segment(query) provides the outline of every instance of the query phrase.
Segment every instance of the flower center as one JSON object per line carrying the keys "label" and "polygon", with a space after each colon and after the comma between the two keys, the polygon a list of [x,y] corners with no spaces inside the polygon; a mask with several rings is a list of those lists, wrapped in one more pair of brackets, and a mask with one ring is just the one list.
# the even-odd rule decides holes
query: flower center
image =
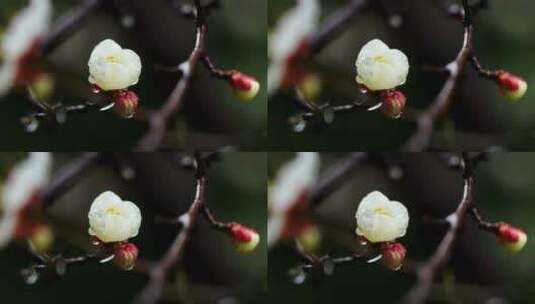
{"label": "flower center", "polygon": [[119,209],[120,208],[114,207],[110,207],[106,209],[105,210],[106,214],[111,215],[120,215],[121,213]]}
{"label": "flower center", "polygon": [[389,62],[388,61],[387,58],[381,55],[377,56],[376,55],[373,59],[373,61],[377,63],[381,63],[385,64]]}
{"label": "flower center", "polygon": [[105,60],[109,63],[120,63],[120,59],[119,56],[115,55],[110,55],[106,57],[105,56]]}
{"label": "flower center", "polygon": [[385,208],[381,207],[376,207],[378,208],[373,209],[373,212],[377,215],[381,215],[389,217],[391,216],[390,212]]}

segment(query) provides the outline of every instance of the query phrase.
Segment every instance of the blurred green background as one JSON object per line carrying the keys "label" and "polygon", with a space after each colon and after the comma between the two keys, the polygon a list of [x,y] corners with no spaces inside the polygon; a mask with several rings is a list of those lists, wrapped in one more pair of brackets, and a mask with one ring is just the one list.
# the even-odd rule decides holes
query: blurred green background
{"label": "blurred green background", "polygon": [[[350,28],[315,57],[311,64],[323,79],[323,91],[317,102],[323,103],[330,101],[336,105],[363,99],[355,83],[355,61],[360,48],[369,40],[378,37],[391,47],[403,50],[409,58],[411,68],[407,82],[402,88],[408,98],[407,105],[420,110],[432,102],[446,80],[444,75],[422,71],[423,64],[441,66],[453,60],[459,50],[462,40],[462,27],[459,21],[449,18],[435,3],[460,3],[460,1],[378,0],[372,2],[372,7],[354,19]],[[513,150],[529,150],[535,148],[535,91],[531,88],[520,102],[512,104],[503,99],[494,83],[478,78],[469,67],[466,74],[462,79],[452,104],[449,119],[437,125],[432,148],[462,150],[479,150],[498,145]],[[292,89],[269,97],[269,146],[280,151],[295,150],[322,150],[326,151],[355,150],[375,150],[379,151],[399,149],[416,128],[412,122],[386,119],[380,111],[372,113],[343,113],[336,116],[334,123],[324,128],[313,128],[301,134],[293,133],[287,122],[288,118],[299,111],[291,100],[295,97]],[[490,69],[502,68],[523,76],[531,87],[535,84],[535,63],[533,54],[535,50],[535,21],[532,17],[535,5],[531,0],[489,1],[491,8],[480,12],[476,19],[475,50],[483,65]],[[270,1],[268,17],[269,29],[273,28],[281,14],[293,6],[296,1],[288,0]],[[322,8],[322,20],[332,12],[350,1],[320,1]],[[402,27],[394,28],[389,26],[390,16],[402,16]]]}
{"label": "blurred green background", "polygon": [[[266,215],[265,193],[267,156],[263,153],[224,153],[220,160],[213,163],[209,170],[207,201],[219,221],[236,221],[257,229],[261,237],[261,243],[255,251],[248,255],[238,254],[226,236],[210,228],[205,220],[201,219],[186,250],[182,268],[177,268],[172,274],[175,279],[164,290],[164,296],[161,303],[254,303],[263,296],[266,286],[267,260],[265,219]],[[106,190],[112,190],[124,199],[133,200],[140,208],[144,217],[139,236],[131,240],[140,248],[140,257],[150,261],[158,259],[168,248],[178,231],[175,226],[162,223],[155,223],[155,216],[171,217],[184,213],[189,207],[194,195],[195,182],[191,171],[179,169],[162,154],[141,154],[115,154],[106,156],[105,164],[97,166],[86,174],[77,184],[58,200],[47,212],[57,235],[55,252],[71,256],[81,255],[89,246],[87,214],[90,204],[97,195]],[[31,261],[23,247],[13,241],[10,246],[0,251],[0,292],[3,303],[129,303],[138,292],[145,286],[146,276],[135,272],[123,272],[111,264],[98,265],[94,263],[68,267],[66,275],[58,279],[40,280],[34,285],[26,285],[19,273],[21,269],[29,266]],[[4,177],[16,159],[21,159],[24,154],[1,153],[0,164]],[[77,156],[73,154],[55,153],[53,166],[57,169]],[[123,178],[116,166],[134,169],[135,178],[127,180]]]}
{"label": "blurred green background", "polygon": [[[533,303],[535,299],[533,285],[535,281],[535,249],[532,238],[535,228],[533,220],[535,195],[535,174],[532,169],[535,162],[535,153],[492,153],[488,162],[481,163],[476,172],[475,193],[475,202],[486,221],[504,221],[525,229],[528,235],[528,242],[522,251],[513,256],[505,252],[497,243],[494,235],[478,230],[473,220],[468,219],[443,275],[438,275],[428,303]],[[444,234],[445,229],[441,225],[424,223],[423,217],[440,218],[447,216],[456,208],[462,195],[463,184],[460,172],[449,167],[445,155],[429,153],[399,154],[372,154],[371,159],[356,168],[353,175],[315,210],[314,217],[323,234],[322,253],[329,253],[335,256],[345,256],[358,249],[358,241],[355,234],[355,213],[360,200],[370,191],[379,190],[391,199],[402,202],[409,209],[410,221],[406,236],[399,240],[407,247],[407,259],[413,262],[424,261],[432,254]],[[298,265],[301,261],[288,243],[283,242],[270,249],[268,279],[270,296],[266,303],[398,303],[415,281],[411,276],[391,271],[379,264],[354,263],[339,266],[330,277],[312,277],[302,285],[293,285],[288,270]],[[294,156],[289,153],[270,153],[268,169],[271,180],[281,164]],[[332,164],[344,157],[346,153],[321,153],[322,173]]]}
{"label": "blurred green background", "polygon": [[[192,150],[196,148],[205,149],[229,145],[251,148],[261,145],[266,134],[267,106],[264,90],[266,82],[266,0],[222,1],[223,6],[211,14],[208,21],[209,27],[208,50],[215,64],[222,69],[238,69],[257,78],[262,86],[260,93],[251,104],[240,102],[234,96],[228,84],[210,76],[204,67],[200,66],[195,76],[183,109],[169,132],[166,148]],[[109,6],[97,15],[92,16],[84,26],[51,54],[46,59],[57,81],[57,91],[52,101],[71,105],[94,99],[87,81],[88,73],[87,62],[92,48],[103,39],[112,38],[123,47],[135,50],[141,57],[143,66],[140,82],[132,88],[140,96],[140,105],[149,109],[155,109],[163,104],[178,80],[178,74],[155,70],[156,65],[173,66],[185,61],[193,46],[195,33],[193,21],[183,18],[166,0],[148,1],[141,0],[125,1],[108,1]],[[130,150],[147,130],[145,125],[119,118],[112,112],[68,115],[66,124],[50,129],[43,128],[32,134],[26,134],[19,119],[34,110],[26,99],[24,91],[18,90],[0,99],[0,135],[3,139],[1,146],[10,150],[102,150]],[[0,5],[0,30],[5,29],[9,20],[28,1],[16,0],[3,0]],[[69,9],[74,7],[81,1],[67,0],[53,0],[55,21]],[[129,28],[122,26],[122,16],[134,16],[134,27]]]}

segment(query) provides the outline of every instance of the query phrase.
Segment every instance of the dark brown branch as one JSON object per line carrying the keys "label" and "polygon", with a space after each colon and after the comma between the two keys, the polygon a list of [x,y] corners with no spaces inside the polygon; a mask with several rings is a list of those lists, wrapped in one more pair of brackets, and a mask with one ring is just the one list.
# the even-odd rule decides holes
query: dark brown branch
{"label": "dark brown branch", "polygon": [[435,124],[440,117],[446,113],[453,98],[459,78],[473,51],[473,33],[474,29],[472,16],[470,7],[467,0],[463,0],[463,7],[465,12],[464,25],[464,37],[462,46],[454,61],[450,62],[446,67],[449,73],[449,76],[433,103],[426,108],[420,115],[417,120],[417,131],[410,137],[403,150],[412,151],[421,151],[425,150],[429,147]]}
{"label": "dark brown branch", "polygon": [[205,204],[205,192],[207,180],[204,171],[204,164],[196,157],[197,165],[196,190],[194,199],[188,211],[179,218],[183,226],[181,230],[163,257],[156,263],[150,267],[149,274],[149,281],[145,288],[139,294],[135,302],[141,304],[153,304],[157,302],[161,295],[162,289],[166,281],[168,274],[172,268],[180,262],[183,256],[185,248],[189,240],[199,215],[202,211]]}
{"label": "dark brown branch", "polygon": [[484,220],[480,214],[478,209],[476,207],[472,207],[470,210],[470,214],[471,214],[473,219],[475,220],[478,225],[479,228],[485,231],[491,232],[493,233],[497,232],[497,231],[499,227],[499,223],[488,222]]}
{"label": "dark brown branch", "polygon": [[182,73],[182,76],[164,105],[155,112],[149,115],[149,131],[141,140],[138,145],[137,149],[141,151],[155,151],[161,146],[169,123],[182,107],[185,97],[190,85],[191,79],[199,61],[205,53],[205,49],[207,30],[203,8],[199,0],[194,1],[197,12],[196,23],[197,32],[195,45],[192,52],[187,60],[180,65]]}
{"label": "dark brown branch", "polygon": [[40,107],[40,110],[31,113],[21,118],[21,122],[25,127],[27,132],[33,132],[37,130],[41,122],[48,123],[51,125],[64,124],[69,114],[82,114],[87,113],[92,110],[95,111],[103,111],[102,106],[96,104],[90,103],[71,105],[64,105],[60,103],[52,106],[48,105],[44,107]]}
{"label": "dark brown branch", "polygon": [[42,44],[42,54],[46,55],[51,52],[68,38],[82,26],[87,19],[99,9],[101,8],[104,2],[103,0],[83,0],[78,6],[65,14],[44,40]]}
{"label": "dark brown branch", "polygon": [[418,283],[407,293],[404,303],[417,304],[424,303],[430,292],[434,279],[439,272],[448,261],[460,231],[464,223],[467,214],[472,208],[474,204],[473,199],[473,189],[474,185],[473,170],[473,166],[472,161],[467,154],[463,154],[464,172],[463,176],[464,180],[464,189],[462,198],[454,213],[450,214],[446,219],[450,227],[432,256],[425,262],[417,267],[417,273]]}
{"label": "dark brown branch", "polygon": [[208,55],[204,55],[202,58],[202,62],[204,65],[206,67],[213,77],[225,80],[229,80],[232,75],[237,70],[224,70],[216,68],[211,59]]}
{"label": "dark brown branch", "polygon": [[501,72],[504,72],[500,70],[491,70],[483,68],[477,57],[473,54],[470,58],[470,61],[472,65],[478,74],[482,77],[492,80],[496,80]]}
{"label": "dark brown branch", "polygon": [[47,208],[54,204],[58,198],[74,185],[84,174],[88,170],[93,168],[96,163],[100,160],[101,153],[93,152],[89,152],[82,155],[82,156],[61,168],[54,175],[51,182],[43,192],[42,195],[43,208]]}
{"label": "dark brown branch", "polygon": [[343,31],[349,27],[354,17],[364,10],[367,7],[369,0],[351,0],[347,5],[339,9],[326,19],[326,20],[322,25],[315,36],[311,40],[311,54],[318,54],[322,49],[339,36]]}
{"label": "dark brown branch", "polygon": [[326,172],[321,175],[319,181],[312,191],[310,197],[310,201],[311,207],[316,207],[327,197],[347,181],[349,176],[354,173],[354,169],[366,159],[367,154],[363,152],[354,152],[344,159],[331,166]]}

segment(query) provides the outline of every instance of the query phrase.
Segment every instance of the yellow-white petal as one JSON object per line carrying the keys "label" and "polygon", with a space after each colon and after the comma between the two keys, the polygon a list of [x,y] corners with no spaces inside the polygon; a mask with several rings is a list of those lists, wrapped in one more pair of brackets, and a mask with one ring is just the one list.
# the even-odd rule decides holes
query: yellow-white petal
{"label": "yellow-white petal", "polygon": [[356,233],[372,242],[383,242],[392,241],[405,235],[409,220],[409,215],[405,206],[399,202],[395,201],[391,201],[379,191],[373,191],[364,197],[360,203],[357,210],[356,215],[357,226]]}

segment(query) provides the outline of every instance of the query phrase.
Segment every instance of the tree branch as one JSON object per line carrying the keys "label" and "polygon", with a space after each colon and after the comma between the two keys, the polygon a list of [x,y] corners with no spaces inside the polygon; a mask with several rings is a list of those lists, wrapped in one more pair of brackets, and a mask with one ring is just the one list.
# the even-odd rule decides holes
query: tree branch
{"label": "tree branch", "polygon": [[134,303],[145,304],[153,304],[157,302],[160,297],[161,293],[169,272],[176,264],[180,263],[184,253],[185,248],[189,240],[196,223],[198,217],[205,205],[205,195],[207,179],[204,170],[204,164],[197,155],[196,160],[197,164],[196,189],[195,197],[188,211],[179,217],[179,220],[183,225],[182,229],[177,236],[163,257],[156,263],[149,268],[149,281],[145,288],[140,293]]}
{"label": "tree branch", "polygon": [[79,30],[86,20],[94,13],[101,8],[104,2],[103,0],[83,0],[77,7],[69,11],[63,16],[58,25],[56,25],[44,40],[42,44],[42,54],[46,55],[50,53],[54,50],[76,31]]}
{"label": "tree branch", "polygon": [[82,156],[61,168],[56,172],[47,188],[43,190],[42,196],[43,208],[47,208],[53,205],[59,197],[65,193],[69,189],[80,179],[87,170],[92,169],[95,164],[101,159],[101,153],[93,152],[89,152],[82,155]]}
{"label": "tree branch", "polygon": [[464,37],[461,49],[457,55],[455,60],[446,65],[446,70],[449,72],[449,76],[433,103],[426,108],[419,116],[417,120],[417,130],[409,139],[405,145],[404,150],[415,152],[426,150],[430,143],[436,121],[447,111],[452,100],[460,76],[473,51],[473,20],[470,7],[467,0],[462,0],[464,11]]}
{"label": "tree branch", "polygon": [[354,17],[364,10],[367,6],[369,2],[368,0],[351,0],[347,5],[339,9],[327,18],[320,28],[315,36],[311,40],[311,54],[317,54],[326,46],[339,36],[343,31],[349,27]]}
{"label": "tree branch", "polygon": [[456,210],[445,219],[449,223],[450,227],[432,256],[424,263],[417,267],[416,273],[418,280],[417,284],[408,292],[405,298],[405,303],[416,304],[424,303],[430,292],[434,279],[437,274],[447,262],[450,256],[455,243],[466,218],[466,214],[470,211],[474,204],[473,197],[474,178],[473,177],[473,162],[467,154],[463,154],[464,170],[463,176],[464,180],[464,189],[462,198]]}
{"label": "tree branch", "polygon": [[196,40],[195,45],[187,61],[179,65],[182,72],[182,77],[178,82],[165,104],[157,111],[149,115],[149,131],[141,140],[138,145],[137,150],[144,151],[155,151],[161,146],[170,120],[177,114],[183,104],[187,92],[190,86],[191,79],[193,74],[196,69],[198,63],[205,53],[205,48],[207,33],[207,28],[203,8],[199,0],[195,0],[194,3],[197,11],[196,18]]}
{"label": "tree branch", "polygon": [[322,174],[313,190],[312,191],[310,197],[310,203],[312,208],[316,207],[327,197],[347,181],[349,176],[353,173],[353,170],[367,158],[367,154],[363,152],[353,152],[346,158],[332,165],[326,172]]}

